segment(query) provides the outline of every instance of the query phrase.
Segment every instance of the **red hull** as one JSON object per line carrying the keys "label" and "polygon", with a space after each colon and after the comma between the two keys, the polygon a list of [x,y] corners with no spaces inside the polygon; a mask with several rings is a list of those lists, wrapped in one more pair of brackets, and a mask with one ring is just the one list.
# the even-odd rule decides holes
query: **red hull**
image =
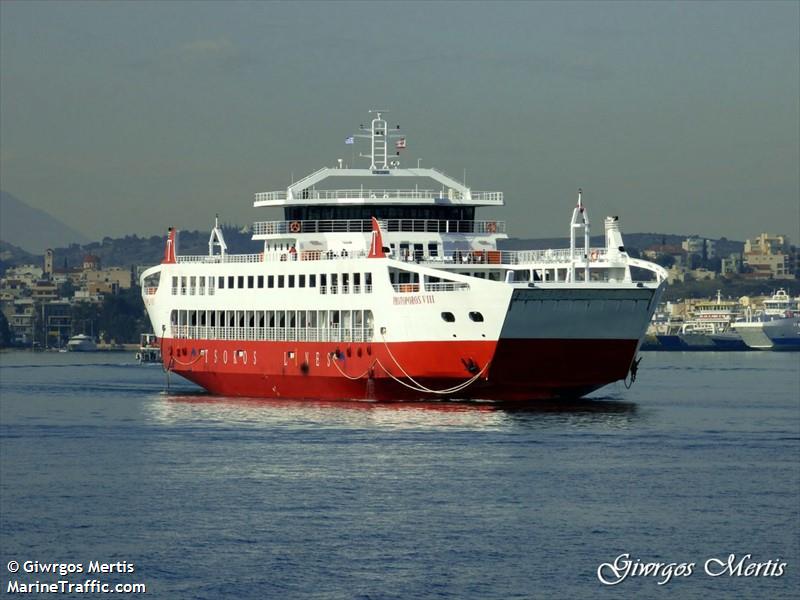
{"label": "red hull", "polygon": [[[396,343],[272,342],[163,339],[162,356],[166,367],[217,395],[249,397],[339,400],[357,399],[388,400],[419,399],[484,399],[500,401],[526,401],[580,396],[626,376],[637,347],[637,340],[549,340],[543,339]],[[419,386],[432,390],[448,389],[474,379],[471,384],[456,393],[441,395],[422,391]]]}

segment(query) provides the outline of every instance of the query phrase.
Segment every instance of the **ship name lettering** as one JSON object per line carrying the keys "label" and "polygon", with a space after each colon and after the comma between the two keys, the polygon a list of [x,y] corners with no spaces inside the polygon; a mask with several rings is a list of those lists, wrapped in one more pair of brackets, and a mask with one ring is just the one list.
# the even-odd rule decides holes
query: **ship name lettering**
{"label": "ship name lettering", "polygon": [[435,296],[431,294],[422,294],[424,295],[408,296],[393,296],[393,305],[410,305],[431,304],[435,304]]}
{"label": "ship name lettering", "polygon": [[318,367],[319,367],[320,363],[320,359],[319,352],[316,352],[315,355],[315,366]]}
{"label": "ship name lettering", "polygon": [[227,350],[223,350],[223,364],[227,364],[228,360],[228,354]]}

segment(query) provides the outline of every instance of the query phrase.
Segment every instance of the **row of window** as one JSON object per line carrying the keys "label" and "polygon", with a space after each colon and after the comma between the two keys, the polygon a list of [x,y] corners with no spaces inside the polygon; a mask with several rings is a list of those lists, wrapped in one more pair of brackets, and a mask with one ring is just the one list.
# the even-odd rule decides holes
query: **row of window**
{"label": "row of window", "polygon": [[286,207],[284,211],[285,219],[289,221],[352,220],[364,220],[368,221],[372,218],[391,220],[395,219],[473,221],[475,213],[475,207],[434,206],[422,205],[408,206],[388,205],[356,206],[316,206]]}
{"label": "row of window", "polygon": [[172,276],[172,295],[213,295],[215,288],[220,290],[225,289],[319,288],[320,293],[343,294],[352,293],[356,294],[372,292],[373,277],[371,272],[359,273],[354,273],[267,275],[248,275],[208,277],[204,276]]}
{"label": "row of window", "polygon": [[[484,320],[483,314],[477,311],[472,311],[468,313],[469,319],[474,322],[483,322]],[[455,322],[456,319],[454,314],[451,312],[442,312],[441,317],[444,321],[450,323]]]}
{"label": "row of window", "polygon": [[173,338],[269,341],[337,341],[370,342],[373,337],[374,322],[372,310],[218,310],[172,310],[170,319],[171,331]]}

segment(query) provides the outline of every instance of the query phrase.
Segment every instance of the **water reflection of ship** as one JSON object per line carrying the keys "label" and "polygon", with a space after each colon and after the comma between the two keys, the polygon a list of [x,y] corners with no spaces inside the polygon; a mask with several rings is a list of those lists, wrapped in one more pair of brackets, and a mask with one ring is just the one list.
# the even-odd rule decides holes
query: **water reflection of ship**
{"label": "water reflection of ship", "polygon": [[213,427],[220,424],[242,426],[293,426],[304,428],[309,426],[408,429],[503,429],[525,423],[538,426],[549,423],[584,425],[590,423],[600,423],[621,428],[630,423],[637,411],[637,404],[608,398],[546,401],[532,405],[471,400],[442,402],[420,401],[381,401],[365,400],[339,401],[226,397],[212,396],[205,393],[170,395],[165,400],[161,396],[150,405],[149,412],[153,420],[164,424],[203,423]]}

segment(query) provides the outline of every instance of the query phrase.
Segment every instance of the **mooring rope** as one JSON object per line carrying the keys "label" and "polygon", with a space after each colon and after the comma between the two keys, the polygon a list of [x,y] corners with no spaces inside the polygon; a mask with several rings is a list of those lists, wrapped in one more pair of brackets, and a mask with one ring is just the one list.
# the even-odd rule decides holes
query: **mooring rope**
{"label": "mooring rope", "polygon": [[484,374],[490,363],[489,360],[479,372],[469,379],[449,388],[438,390],[427,387],[413,378],[403,367],[391,351],[386,341],[384,336],[382,336],[384,345],[388,354],[394,363],[401,372],[411,383],[409,383],[394,375],[390,370],[385,367],[377,357],[372,361],[366,371],[357,376],[348,375],[339,365],[339,358],[337,354],[332,352],[333,362],[340,374],[350,380],[358,380],[367,376],[376,364],[392,379],[402,385],[412,390],[419,392],[437,395],[448,395],[456,393],[470,386]]}
{"label": "mooring rope", "polygon": [[190,366],[194,364],[200,360],[204,355],[205,350],[200,350],[198,354],[195,359],[189,362],[184,362],[178,359],[173,356],[171,357],[171,361],[183,366]]}

